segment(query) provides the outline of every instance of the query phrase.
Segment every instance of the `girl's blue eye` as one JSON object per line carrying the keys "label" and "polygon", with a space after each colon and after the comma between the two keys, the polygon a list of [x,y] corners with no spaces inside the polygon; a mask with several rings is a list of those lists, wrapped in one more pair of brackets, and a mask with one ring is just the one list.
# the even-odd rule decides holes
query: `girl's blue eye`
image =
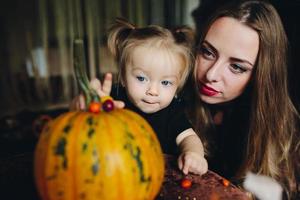
{"label": "girl's blue eye", "polygon": [[145,77],[139,76],[135,77],[138,78],[136,79],[142,82],[145,81]]}
{"label": "girl's blue eye", "polygon": [[165,81],[160,82],[163,83],[161,84],[167,86],[168,85],[172,85],[172,82],[164,80]]}

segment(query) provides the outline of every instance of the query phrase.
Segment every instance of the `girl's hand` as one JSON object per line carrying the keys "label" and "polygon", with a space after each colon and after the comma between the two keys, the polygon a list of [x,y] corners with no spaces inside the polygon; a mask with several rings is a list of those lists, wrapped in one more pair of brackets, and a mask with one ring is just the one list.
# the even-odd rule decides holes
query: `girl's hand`
{"label": "girl's hand", "polygon": [[[99,79],[94,78],[96,79],[91,80],[90,85],[90,87],[96,91],[100,98],[105,96],[109,96],[111,92],[112,84],[112,75],[111,73],[107,73],[105,76],[103,83],[102,85]],[[77,96],[71,101],[70,108],[70,110],[85,110],[86,108],[84,95],[82,94],[81,94]],[[120,101],[115,101],[114,99],[114,104],[115,108],[122,108],[125,106],[124,102]]]}
{"label": "girl's hand", "polygon": [[73,99],[72,100],[69,106],[69,109],[72,111],[81,110],[85,110],[86,108],[84,95],[81,94],[77,96]]}
{"label": "girl's hand", "polygon": [[202,156],[197,153],[189,151],[181,153],[181,154],[178,158],[178,166],[179,168],[185,175],[191,172],[191,173],[201,175],[206,173],[208,169],[208,164],[206,159]]}

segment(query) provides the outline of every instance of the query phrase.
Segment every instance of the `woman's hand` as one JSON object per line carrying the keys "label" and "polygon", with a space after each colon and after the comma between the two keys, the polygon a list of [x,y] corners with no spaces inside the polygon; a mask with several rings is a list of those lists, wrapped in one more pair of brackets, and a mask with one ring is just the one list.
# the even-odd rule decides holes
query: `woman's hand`
{"label": "woman's hand", "polygon": [[206,173],[208,169],[208,165],[206,160],[203,156],[198,153],[189,151],[181,153],[181,154],[178,158],[178,166],[181,171],[185,174],[187,174],[190,172],[194,174],[196,174],[201,175]]}
{"label": "woman's hand", "polygon": [[[109,96],[111,92],[112,84],[112,75],[111,73],[107,73],[105,76],[105,77],[102,85],[99,79],[94,78],[96,79],[91,80],[90,85],[90,87],[96,91],[100,98],[105,96]],[[70,104],[70,110],[85,110],[86,108],[84,95],[82,94],[80,94],[73,99]],[[125,106],[124,102],[114,100],[114,104],[115,108],[122,108]]]}

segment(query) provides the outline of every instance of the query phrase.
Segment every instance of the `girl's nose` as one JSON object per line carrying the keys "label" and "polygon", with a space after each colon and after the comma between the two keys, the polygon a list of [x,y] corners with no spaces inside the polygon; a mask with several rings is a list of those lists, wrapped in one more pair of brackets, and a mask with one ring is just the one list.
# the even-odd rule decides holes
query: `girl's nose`
{"label": "girl's nose", "polygon": [[148,90],[146,92],[147,95],[156,96],[158,96],[158,87],[156,83],[150,83],[149,86]]}

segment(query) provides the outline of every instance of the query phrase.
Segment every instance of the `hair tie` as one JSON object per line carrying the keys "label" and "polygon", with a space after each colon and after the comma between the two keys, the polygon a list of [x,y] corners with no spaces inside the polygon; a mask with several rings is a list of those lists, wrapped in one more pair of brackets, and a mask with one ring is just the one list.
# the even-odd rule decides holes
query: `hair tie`
{"label": "hair tie", "polygon": [[134,26],[132,26],[132,29],[134,30],[138,29]]}

